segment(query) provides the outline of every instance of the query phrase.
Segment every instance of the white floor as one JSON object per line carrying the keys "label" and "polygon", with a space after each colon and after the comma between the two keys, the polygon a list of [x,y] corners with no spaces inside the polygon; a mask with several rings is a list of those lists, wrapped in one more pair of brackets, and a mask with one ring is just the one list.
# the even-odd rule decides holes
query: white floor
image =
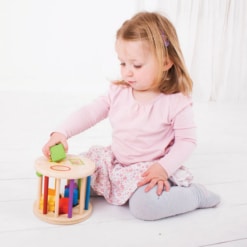
{"label": "white floor", "polygon": [[[9,247],[70,246],[80,246],[133,247],[144,246],[189,247],[209,246],[222,247],[242,247],[247,246],[247,149],[246,141],[247,137],[247,104],[239,103],[232,104],[195,102],[195,113],[198,126],[198,137],[199,141],[197,149],[187,164],[195,176],[195,181],[202,183],[208,188],[220,194],[223,202],[215,209],[199,210],[186,214],[162,220],[151,222],[140,221],[131,216],[127,206],[113,206],[108,204],[101,198],[92,198],[93,214],[89,219],[81,223],[73,225],[54,225],[43,222],[33,215],[33,204],[36,197],[37,185],[37,179],[34,168],[34,160],[41,155],[41,148],[47,139],[50,130],[74,109],[92,98],[77,94],[57,95],[46,93],[0,92],[0,111],[1,115],[0,128],[0,151],[0,245]],[[110,144],[110,132],[108,122],[104,121],[96,127],[70,140],[70,153],[78,153],[85,150],[93,144]]]}

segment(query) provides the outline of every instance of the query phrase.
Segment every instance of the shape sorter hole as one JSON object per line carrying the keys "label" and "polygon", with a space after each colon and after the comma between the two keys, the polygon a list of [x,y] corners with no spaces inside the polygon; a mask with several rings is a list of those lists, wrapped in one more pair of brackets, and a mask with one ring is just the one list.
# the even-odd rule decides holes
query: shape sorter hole
{"label": "shape sorter hole", "polygon": [[61,165],[55,165],[51,166],[52,171],[53,170],[60,171],[67,171],[71,170],[71,168],[67,166]]}

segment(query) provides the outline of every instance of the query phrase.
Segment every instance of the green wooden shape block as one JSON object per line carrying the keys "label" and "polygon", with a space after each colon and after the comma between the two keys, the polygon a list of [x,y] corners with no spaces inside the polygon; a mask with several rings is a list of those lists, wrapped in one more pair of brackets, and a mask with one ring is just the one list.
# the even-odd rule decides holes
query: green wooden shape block
{"label": "green wooden shape block", "polygon": [[36,172],[36,174],[38,177],[42,177],[42,174],[38,172]]}
{"label": "green wooden shape block", "polygon": [[50,153],[51,161],[54,162],[58,162],[64,159],[65,157],[66,159],[66,155],[63,145],[60,143],[55,145],[51,147],[50,148]]}

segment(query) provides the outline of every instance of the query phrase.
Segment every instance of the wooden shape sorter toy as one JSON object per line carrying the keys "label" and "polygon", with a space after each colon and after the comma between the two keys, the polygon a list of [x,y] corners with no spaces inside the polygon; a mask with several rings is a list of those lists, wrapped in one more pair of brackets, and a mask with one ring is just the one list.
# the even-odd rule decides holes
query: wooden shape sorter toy
{"label": "wooden shape sorter toy", "polygon": [[38,192],[37,199],[34,204],[34,214],[40,219],[49,223],[56,224],[74,224],[86,220],[92,214],[92,206],[90,202],[90,184],[91,176],[95,169],[95,164],[87,158],[73,155],[68,155],[63,160],[58,163],[57,162],[53,162],[45,157],[38,158],[35,162],[35,167],[38,178]]}

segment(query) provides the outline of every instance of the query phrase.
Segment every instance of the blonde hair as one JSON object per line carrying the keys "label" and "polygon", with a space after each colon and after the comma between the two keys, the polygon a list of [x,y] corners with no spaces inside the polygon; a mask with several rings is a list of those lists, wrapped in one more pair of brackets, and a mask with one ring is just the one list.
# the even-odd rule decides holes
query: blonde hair
{"label": "blonde hair", "polygon": [[[160,68],[160,72],[157,76],[157,84],[161,92],[167,94],[171,94],[180,92],[188,96],[192,91],[192,80],[190,77],[186,67],[176,31],[172,23],[164,16],[156,12],[140,12],[135,15],[130,19],[124,22],[118,31],[117,30],[116,39],[122,39],[128,41],[147,41],[158,62]],[[163,71],[164,65],[164,61],[168,61],[169,58],[172,61],[173,65],[168,71]],[[123,84],[123,81],[118,81],[117,84]]]}

